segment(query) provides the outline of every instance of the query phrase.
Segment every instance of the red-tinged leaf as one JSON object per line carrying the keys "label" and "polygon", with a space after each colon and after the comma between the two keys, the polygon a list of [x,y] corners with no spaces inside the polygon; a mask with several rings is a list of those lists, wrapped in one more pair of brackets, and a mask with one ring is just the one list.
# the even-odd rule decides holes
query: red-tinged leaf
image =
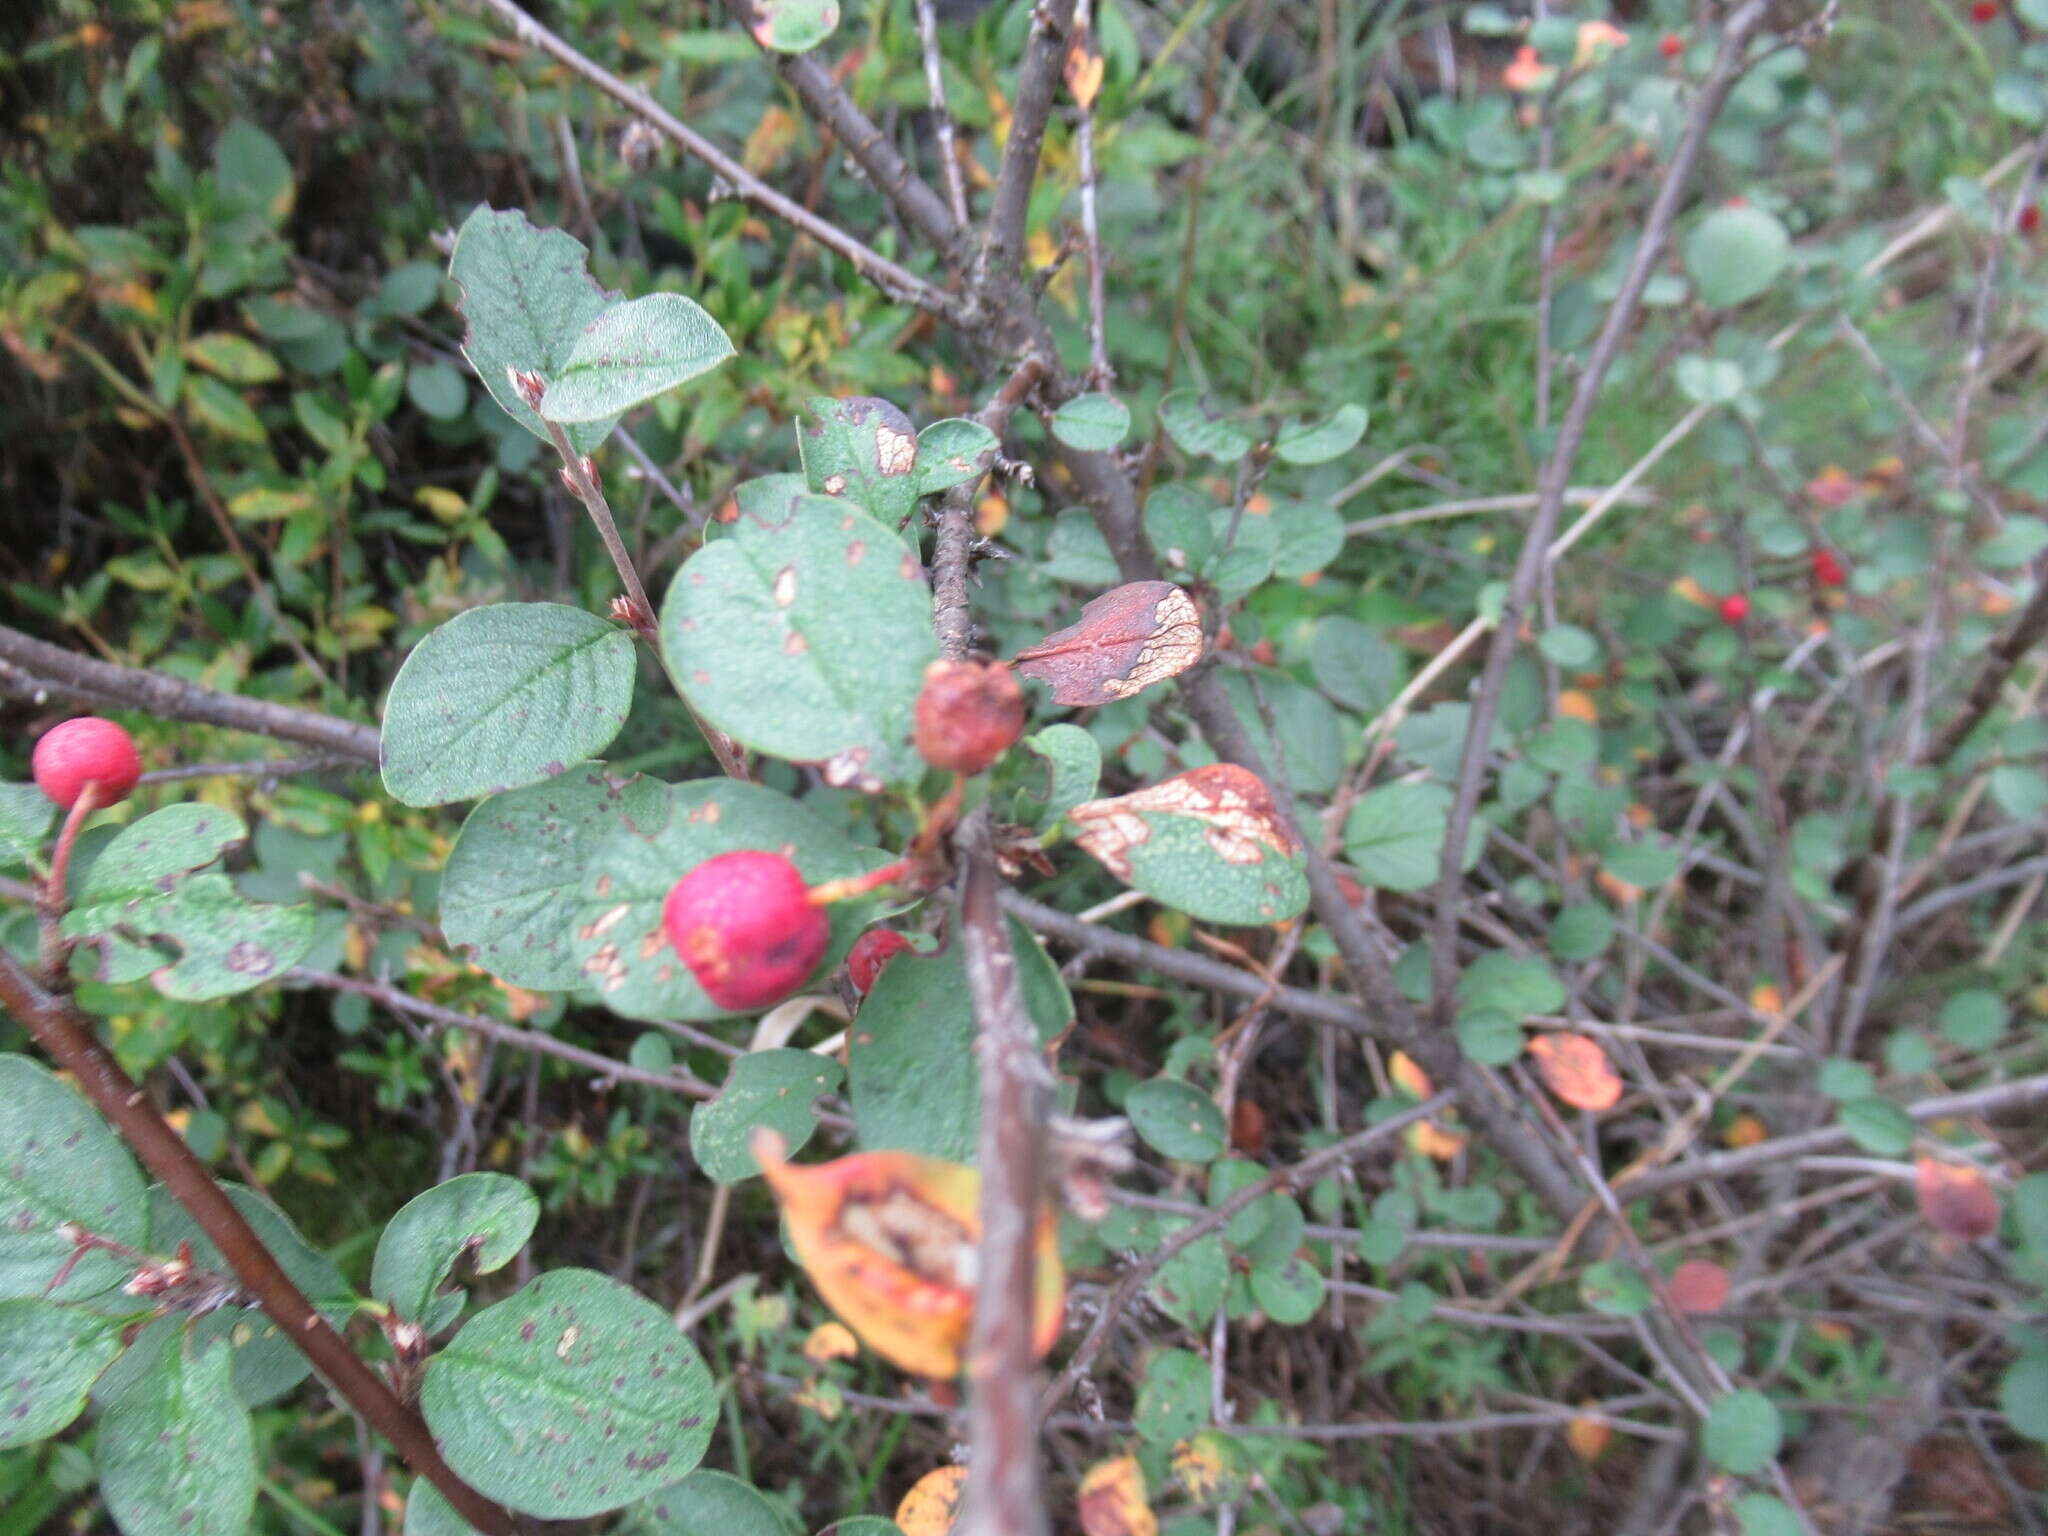
{"label": "red-tinged leaf", "polygon": [[1818,505],[1831,509],[1838,508],[1855,499],[1861,489],[1858,480],[1839,467],[1829,464],[1804,486],[1807,496]]}
{"label": "red-tinged leaf", "polygon": [[1168,679],[1192,666],[1203,654],[1202,618],[1194,601],[1185,590],[1165,580],[1124,584],[1085,604],[1080,620],[1017,654],[1017,672],[1052,685],[1056,704],[1099,706],[1129,697],[1151,684]]}
{"label": "red-tinged leaf", "polygon": [[1995,1233],[2000,1221],[2000,1204],[1983,1173],[1972,1166],[1946,1163],[1924,1156],[1916,1160],[1916,1197],[1921,1214],[1936,1230],[1959,1241],[1974,1242]]}
{"label": "red-tinged leaf", "polygon": [[1526,1050],[1535,1058],[1539,1075],[1557,1098],[1573,1107],[1596,1112],[1610,1108],[1621,1098],[1622,1084],[1601,1047],[1592,1039],[1576,1033],[1542,1034],[1531,1040]]}
{"label": "red-tinged leaf", "polygon": [[839,0],[752,0],[752,32],[761,45],[777,52],[802,53],[824,41],[837,26],[839,18]]}
{"label": "red-tinged leaf", "polygon": [[1233,764],[1214,764],[1186,772],[1130,794],[1083,803],[1067,813],[1077,843],[1115,875],[1158,900],[1200,919],[1245,925],[1281,921],[1302,910],[1308,899],[1301,849],[1280,816],[1267,786],[1255,774]]}
{"label": "red-tinged leaf", "polygon": [[1096,1463],[1084,1473],[1078,1492],[1078,1516],[1085,1536],[1158,1536],[1158,1519],[1148,1505],[1144,1474],[1135,1455],[1124,1455]]}
{"label": "red-tinged leaf", "polygon": [[1688,1260],[1678,1266],[1670,1278],[1669,1286],[1672,1299],[1679,1309],[1689,1313],[1703,1314],[1717,1312],[1727,1301],[1731,1285],[1730,1275],[1722,1266],[1707,1260]]}

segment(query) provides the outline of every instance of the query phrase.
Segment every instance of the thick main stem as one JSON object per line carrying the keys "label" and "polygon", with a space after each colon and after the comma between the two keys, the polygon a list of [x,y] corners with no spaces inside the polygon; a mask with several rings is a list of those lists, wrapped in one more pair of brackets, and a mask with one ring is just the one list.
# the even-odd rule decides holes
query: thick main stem
{"label": "thick main stem", "polygon": [[958,845],[966,871],[958,925],[976,1018],[981,1120],[978,1154],[981,1184],[976,1300],[968,1357],[971,1460],[965,1508],[955,1536],[1045,1536],[1049,1529],[1040,1489],[1038,1394],[1033,1350],[1034,1230],[1045,1193],[1045,1121],[1050,1084],[1018,980],[1016,961],[998,902],[999,882],[984,808],[964,823]]}
{"label": "thick main stem", "polygon": [[213,1178],[96,1037],[70,1000],[37,984],[5,950],[0,948],[0,1000],[63,1069],[225,1257],[240,1284],[358,1414],[394,1446],[412,1469],[435,1486],[465,1521],[488,1536],[514,1536],[521,1528],[514,1516],[476,1491],[445,1463],[425,1422],[357,1355],[294,1284]]}

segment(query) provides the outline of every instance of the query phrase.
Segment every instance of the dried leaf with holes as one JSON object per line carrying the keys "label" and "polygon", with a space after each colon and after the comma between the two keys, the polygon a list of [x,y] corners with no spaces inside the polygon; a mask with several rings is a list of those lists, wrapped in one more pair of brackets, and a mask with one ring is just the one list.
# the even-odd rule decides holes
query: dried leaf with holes
{"label": "dried leaf with holes", "polygon": [[1167,581],[1144,581],[1117,587],[1085,604],[1078,622],[1017,653],[1017,671],[1052,686],[1054,703],[1094,707],[1130,697],[1149,685],[1171,678],[1191,666],[1204,654],[1200,613],[1192,597],[1183,589]]}
{"label": "dried leaf with holes", "polygon": [[1916,1158],[1916,1199],[1923,1218],[1940,1233],[1962,1242],[1975,1242],[1996,1232],[2001,1217],[1999,1201],[1984,1174],[1974,1166],[1946,1163],[1931,1157]]}
{"label": "dried leaf with holes", "polygon": [[944,1466],[925,1474],[907,1492],[895,1512],[895,1522],[906,1536],[947,1536],[959,1512],[968,1469],[961,1466]]}
{"label": "dried leaf with holes", "polygon": [[[754,1133],[753,1151],[783,1211],[791,1244],[826,1304],[869,1347],[907,1372],[945,1380],[958,1374],[972,1318],[976,1246],[979,1240],[978,1175],[973,1168],[897,1152],[864,1153],[802,1167],[785,1161],[781,1138],[765,1128]],[[1035,1352],[1045,1355],[1058,1336],[1064,1312],[1064,1278],[1050,1206],[1040,1214],[1036,1239]]]}
{"label": "dried leaf with holes", "polygon": [[1671,1275],[1669,1287],[1672,1300],[1680,1310],[1690,1313],[1703,1314],[1716,1312],[1726,1303],[1731,1289],[1730,1276],[1724,1267],[1711,1261],[1695,1259],[1682,1262]]}
{"label": "dried leaf with holes", "polygon": [[1601,1046],[1584,1035],[1566,1032],[1536,1036],[1527,1046],[1528,1053],[1536,1059],[1538,1073],[1554,1095],[1569,1106],[1590,1111],[1610,1109],[1622,1096],[1622,1084]]}
{"label": "dried leaf with holes", "polygon": [[1144,1474],[1135,1455],[1124,1455],[1096,1463],[1083,1474],[1077,1497],[1080,1524],[1086,1536],[1158,1536],[1158,1519],[1148,1505]]}

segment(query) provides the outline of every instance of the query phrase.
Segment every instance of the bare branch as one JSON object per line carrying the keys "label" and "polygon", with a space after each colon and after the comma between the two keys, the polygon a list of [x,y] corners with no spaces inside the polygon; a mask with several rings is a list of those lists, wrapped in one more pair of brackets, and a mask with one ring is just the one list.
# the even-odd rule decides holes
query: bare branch
{"label": "bare branch", "polygon": [[1077,0],[1040,0],[1034,11],[1031,32],[1018,76],[1011,122],[993,196],[991,213],[979,261],[978,279],[984,283],[1014,276],[1020,260],[1031,192],[1036,180],[1045,131],[1054,103]]}
{"label": "bare branch", "polygon": [[964,229],[970,220],[963,172],[959,161],[954,120],[948,108],[943,75],[943,60],[937,33],[937,19],[933,0],[915,0],[929,96],[950,210],[956,225]]}

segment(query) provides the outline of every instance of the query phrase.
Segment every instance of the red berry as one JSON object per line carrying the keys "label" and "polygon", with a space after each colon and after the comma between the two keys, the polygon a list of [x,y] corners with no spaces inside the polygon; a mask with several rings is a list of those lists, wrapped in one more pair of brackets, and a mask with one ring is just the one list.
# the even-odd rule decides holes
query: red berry
{"label": "red berry", "polygon": [[1273,666],[1277,659],[1277,652],[1270,639],[1262,637],[1251,646],[1250,653],[1252,660],[1260,666]]}
{"label": "red berry", "polygon": [[871,991],[880,973],[896,955],[912,949],[911,944],[901,933],[887,929],[872,929],[862,934],[852,947],[847,960],[849,978],[856,990],[864,996]]}
{"label": "red berry", "polygon": [[1746,619],[1750,608],[1749,598],[1741,594],[1732,594],[1723,598],[1718,606],[1718,612],[1721,619],[1729,625],[1739,625]]}
{"label": "red berry", "polygon": [[824,911],[808,902],[806,882],[793,864],[776,853],[737,850],[700,863],[673,886],[664,903],[664,924],[670,940],[713,1004],[736,1012],[767,1007],[795,992],[817,967],[829,944],[829,924]]}
{"label": "red berry", "polygon": [[1975,24],[1983,25],[1994,21],[2000,15],[2000,7],[1995,0],[1977,0],[1970,8],[1970,18]]}
{"label": "red berry", "polygon": [[1824,586],[1838,587],[1846,583],[1846,573],[1839,560],[1832,551],[1825,549],[1816,549],[1811,556],[1811,568],[1815,579]]}
{"label": "red berry", "polygon": [[944,660],[930,664],[915,709],[915,744],[921,756],[935,768],[965,774],[978,774],[999,759],[1021,736],[1027,719],[1024,695],[1007,664]]}
{"label": "red berry", "polygon": [[1663,57],[1667,59],[1675,59],[1684,51],[1684,41],[1677,34],[1667,34],[1660,40],[1659,49]]}
{"label": "red berry", "polygon": [[2030,203],[2020,211],[2017,221],[2018,230],[2024,234],[2031,235],[2037,231],[2042,221],[2042,214],[2039,204]]}
{"label": "red berry", "polygon": [[82,717],[62,722],[44,735],[35,747],[32,758],[33,779],[49,798],[67,810],[75,804],[88,783],[96,784],[96,809],[125,801],[136,785],[143,769],[130,732],[116,723],[99,717]]}

